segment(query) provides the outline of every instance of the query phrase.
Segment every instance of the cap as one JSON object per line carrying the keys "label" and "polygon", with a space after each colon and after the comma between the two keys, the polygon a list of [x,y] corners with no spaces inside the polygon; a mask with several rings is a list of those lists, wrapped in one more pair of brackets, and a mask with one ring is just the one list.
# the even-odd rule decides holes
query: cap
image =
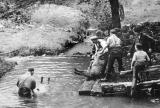
{"label": "cap", "polygon": [[103,35],[103,31],[99,30],[96,31],[96,36],[100,37],[101,39]]}
{"label": "cap", "polygon": [[139,43],[134,44],[136,45],[143,46],[141,45],[143,44]]}
{"label": "cap", "polygon": [[98,29],[90,27],[88,30],[89,31],[96,31]]}
{"label": "cap", "polygon": [[28,71],[34,71],[34,68],[29,68]]}
{"label": "cap", "polygon": [[94,40],[99,38],[96,36],[92,36],[91,35],[90,40]]}
{"label": "cap", "polygon": [[115,29],[111,29],[110,32],[114,34],[120,31],[118,28],[113,28]]}
{"label": "cap", "polygon": [[110,33],[114,33],[113,34],[117,32],[115,31],[117,30],[114,29],[110,30]]}

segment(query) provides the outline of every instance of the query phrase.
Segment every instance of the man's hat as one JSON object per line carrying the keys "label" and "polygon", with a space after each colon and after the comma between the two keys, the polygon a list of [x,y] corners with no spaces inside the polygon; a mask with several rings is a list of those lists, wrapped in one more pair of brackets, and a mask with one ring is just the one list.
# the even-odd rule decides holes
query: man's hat
{"label": "man's hat", "polygon": [[115,29],[111,29],[110,32],[114,34],[120,31],[118,28],[113,28]]}
{"label": "man's hat", "polygon": [[34,68],[29,68],[28,71],[34,71]]}
{"label": "man's hat", "polygon": [[100,39],[96,36],[92,36],[91,35],[90,40],[93,40]]}
{"label": "man's hat", "polygon": [[98,38],[102,38],[103,36],[103,31],[99,30],[96,31],[96,35]]}
{"label": "man's hat", "polygon": [[134,45],[138,46],[142,46],[142,44],[141,43],[137,43]]}
{"label": "man's hat", "polygon": [[90,31],[96,31],[98,29],[90,27],[90,28],[86,30]]}

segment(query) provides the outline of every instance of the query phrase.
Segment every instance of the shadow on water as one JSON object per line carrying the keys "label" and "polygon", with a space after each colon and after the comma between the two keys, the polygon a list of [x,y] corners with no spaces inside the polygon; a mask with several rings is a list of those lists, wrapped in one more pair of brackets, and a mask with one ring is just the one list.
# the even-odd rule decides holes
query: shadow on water
{"label": "shadow on water", "polygon": [[[77,91],[84,80],[84,78],[80,76],[78,76],[73,73],[73,69],[76,68],[83,69],[87,69],[87,68],[89,64],[89,58],[85,57],[36,57],[28,60],[24,62],[22,62],[12,71],[8,73],[3,77],[0,80],[0,107],[7,107],[13,108],[17,107],[24,108],[75,108],[152,108],[159,108],[160,106],[159,102],[157,100],[148,98],[139,99],[132,99],[128,97],[122,96],[97,97],[89,96],[79,96]],[[28,99],[24,98],[20,98],[17,93],[17,88],[16,86],[17,78],[25,72],[26,72],[29,67],[31,67],[35,68],[35,77],[37,81],[37,85],[40,90],[37,94],[37,98]],[[43,84],[39,84],[42,76],[44,77]],[[50,76],[50,82],[48,85],[47,81]]]}
{"label": "shadow on water", "polygon": [[35,98],[30,99],[28,98],[23,98],[19,97],[20,106],[23,107],[36,108],[37,108],[37,99]]}

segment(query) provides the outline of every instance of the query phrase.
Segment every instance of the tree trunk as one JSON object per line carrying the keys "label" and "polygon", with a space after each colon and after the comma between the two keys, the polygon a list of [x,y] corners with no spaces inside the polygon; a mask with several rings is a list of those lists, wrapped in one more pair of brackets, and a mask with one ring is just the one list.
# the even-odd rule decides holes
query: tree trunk
{"label": "tree trunk", "polygon": [[109,0],[111,6],[112,16],[112,27],[115,28],[121,28],[120,18],[119,13],[119,1],[117,0]]}

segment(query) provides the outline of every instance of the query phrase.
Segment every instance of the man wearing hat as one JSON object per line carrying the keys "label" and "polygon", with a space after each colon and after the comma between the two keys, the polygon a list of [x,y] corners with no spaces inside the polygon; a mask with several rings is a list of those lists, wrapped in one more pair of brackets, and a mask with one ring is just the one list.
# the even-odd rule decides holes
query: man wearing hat
{"label": "man wearing hat", "polygon": [[107,47],[103,52],[102,54],[101,51],[105,48],[106,44],[106,41],[104,40],[102,34],[103,36],[103,32],[100,30],[99,29],[96,33],[96,36],[94,36],[90,37],[90,39],[93,43],[94,45],[92,51],[92,57],[90,63],[90,64],[87,71],[81,71],[77,69],[75,69],[75,73],[81,75],[85,76],[89,80],[104,78],[106,76],[104,75],[105,71],[107,62],[108,52]]}
{"label": "man wearing hat", "polygon": [[31,95],[35,95],[34,91],[33,91],[36,87],[36,82],[34,76],[33,78],[34,72],[34,68],[29,68],[28,71],[29,72],[27,72],[18,79],[17,86],[19,88],[18,92],[19,96],[24,97],[28,97],[29,98],[33,96]]}
{"label": "man wearing hat", "polygon": [[120,38],[117,37],[116,33],[120,31],[118,28],[114,28],[116,29],[112,29],[110,32],[110,35],[107,40],[106,42],[106,46],[102,52],[101,52],[102,54],[107,47],[109,50],[108,66],[107,79],[108,79],[110,74],[113,69],[113,65],[116,58],[117,59],[119,67],[119,69],[118,67],[119,71],[123,70],[122,63],[122,53],[121,42]]}
{"label": "man wearing hat", "polygon": [[104,39],[103,38],[103,32],[101,30],[97,30],[95,36],[90,37],[90,39],[93,43],[94,45],[92,49],[92,55],[93,55],[104,48],[105,47],[105,43],[106,43]]}
{"label": "man wearing hat", "polygon": [[90,39],[92,42],[93,43],[92,54],[93,56],[96,52],[97,53],[99,45],[98,38],[97,36],[94,36],[90,37]]}

